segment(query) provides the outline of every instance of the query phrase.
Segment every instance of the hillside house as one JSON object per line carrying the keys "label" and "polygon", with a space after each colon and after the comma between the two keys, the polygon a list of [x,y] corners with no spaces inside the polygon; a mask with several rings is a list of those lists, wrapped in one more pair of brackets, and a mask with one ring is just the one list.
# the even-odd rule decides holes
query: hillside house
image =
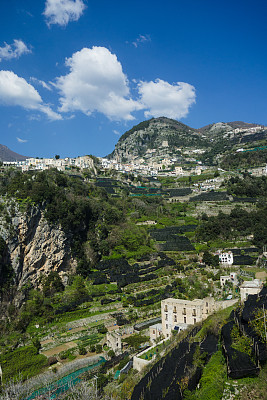
{"label": "hillside house", "polygon": [[219,262],[224,265],[229,266],[233,265],[233,253],[231,251],[225,252],[219,251],[218,256],[219,254]]}
{"label": "hillside house", "polygon": [[225,286],[226,282],[230,282],[234,285],[232,286],[237,286],[238,284],[237,273],[232,272],[227,276],[220,276],[220,284],[222,288]]}
{"label": "hillside house", "polygon": [[161,302],[162,330],[162,332],[165,337],[166,338],[170,336],[172,330],[179,330],[187,328],[188,325],[191,325],[201,321],[213,312],[215,311],[215,301],[213,297],[209,297],[202,299],[196,299],[192,301],[179,299],[170,298],[166,299]]}
{"label": "hillside house", "polygon": [[253,295],[258,294],[261,290],[263,286],[263,284],[261,280],[259,279],[255,279],[252,281],[244,281],[240,287],[240,290],[241,302],[247,301],[246,300],[249,295]]}
{"label": "hillside house", "polygon": [[235,304],[238,300],[237,298],[228,300],[221,301],[217,301],[212,297],[207,297],[203,299],[195,299],[191,301],[187,300],[171,298],[165,299],[161,303],[162,332],[165,338],[169,338],[173,330],[180,331],[186,329],[190,325],[192,325],[202,321],[214,312],[224,309]]}
{"label": "hillside house", "polygon": [[160,322],[149,327],[150,336],[150,340],[153,342],[158,338],[160,338],[162,334],[162,325]]}

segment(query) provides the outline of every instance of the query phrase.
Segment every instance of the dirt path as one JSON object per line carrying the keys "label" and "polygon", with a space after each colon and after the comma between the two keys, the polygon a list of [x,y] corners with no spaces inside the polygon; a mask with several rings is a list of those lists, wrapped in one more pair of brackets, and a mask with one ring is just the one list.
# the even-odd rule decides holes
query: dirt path
{"label": "dirt path", "polygon": [[74,333],[79,332],[84,330],[85,331],[89,329],[84,326],[82,326],[80,327],[68,329],[70,330],[68,331],[67,332],[62,334],[61,336],[66,336],[70,331],[70,333]]}
{"label": "dirt path", "polygon": [[69,342],[55,347],[46,351],[45,351],[41,353],[48,357],[58,354],[63,351],[65,351],[72,348],[77,347],[77,344],[74,342]]}
{"label": "dirt path", "polygon": [[42,346],[46,344],[52,343],[53,341],[53,339],[47,339],[45,340],[40,342]]}
{"label": "dirt path", "polygon": [[264,271],[260,272],[257,272],[255,275],[256,279],[260,279],[265,280],[263,279],[267,278],[267,273]]}

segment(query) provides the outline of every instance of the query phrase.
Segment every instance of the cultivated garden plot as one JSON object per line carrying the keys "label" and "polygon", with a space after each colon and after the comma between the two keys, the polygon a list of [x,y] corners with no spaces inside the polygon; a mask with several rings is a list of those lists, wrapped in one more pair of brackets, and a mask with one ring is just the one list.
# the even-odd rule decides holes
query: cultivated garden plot
{"label": "cultivated garden plot", "polygon": [[187,232],[192,232],[196,229],[196,225],[183,225],[185,226],[169,227],[161,229],[154,229],[149,232],[152,238],[158,242],[166,242],[157,244],[160,251],[191,251],[195,249],[188,238],[184,236],[180,236],[179,234]]}

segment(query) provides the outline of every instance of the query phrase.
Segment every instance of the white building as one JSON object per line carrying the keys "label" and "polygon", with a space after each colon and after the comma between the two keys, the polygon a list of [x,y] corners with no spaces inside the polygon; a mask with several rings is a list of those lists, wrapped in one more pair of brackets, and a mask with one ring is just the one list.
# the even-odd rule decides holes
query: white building
{"label": "white building", "polygon": [[252,281],[244,281],[240,287],[240,290],[241,302],[243,302],[246,300],[249,295],[253,295],[258,294],[261,290],[263,286],[263,284],[261,280],[259,279],[255,279]]}
{"label": "white building", "polygon": [[149,327],[150,335],[150,339],[153,343],[158,337],[159,339],[162,335],[162,325],[160,322]]}
{"label": "white building", "polygon": [[215,301],[213,297],[209,297],[202,299],[196,299],[192,301],[172,298],[165,299],[161,303],[162,329],[163,334],[166,338],[170,336],[172,330],[178,330],[186,329],[188,325],[191,325],[201,321],[213,312],[215,311]]}
{"label": "white building", "polygon": [[235,304],[239,300],[237,299],[228,300],[222,301],[215,301],[213,297],[207,297],[203,299],[194,299],[193,301],[178,299],[170,298],[166,299],[161,302],[162,331],[165,338],[169,338],[173,330],[180,331],[186,329],[188,325],[192,325],[202,321],[214,312],[224,309]]}
{"label": "white building", "polygon": [[234,285],[232,286],[237,286],[238,284],[237,273],[233,272],[231,272],[230,275],[226,276],[220,276],[220,281],[221,287],[225,287],[223,286],[227,283],[225,282],[230,282]]}
{"label": "white building", "polygon": [[219,251],[219,262],[222,264],[227,265],[229,266],[233,264],[233,253],[231,251],[227,252],[223,252]]}

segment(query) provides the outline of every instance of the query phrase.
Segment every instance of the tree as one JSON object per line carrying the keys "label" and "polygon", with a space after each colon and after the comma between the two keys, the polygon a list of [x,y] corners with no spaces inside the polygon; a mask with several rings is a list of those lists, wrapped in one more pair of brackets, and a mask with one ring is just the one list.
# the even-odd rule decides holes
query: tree
{"label": "tree", "polygon": [[96,353],[101,353],[102,351],[102,345],[98,344],[96,346]]}
{"label": "tree", "polygon": [[48,276],[43,278],[42,283],[42,289],[43,293],[46,297],[50,297],[54,295],[57,292],[61,292],[64,290],[64,286],[58,273],[59,272],[53,271],[51,271]]}
{"label": "tree", "polygon": [[61,156],[56,154],[55,157],[55,158],[57,161],[60,157]]}
{"label": "tree", "polygon": [[203,259],[202,259],[205,264],[209,265],[214,267],[219,265],[219,257],[217,255],[213,256],[209,251],[205,250],[203,255]]}
{"label": "tree", "polygon": [[82,276],[78,275],[76,275],[73,280],[73,282],[71,286],[73,293],[75,297],[77,296],[78,298],[86,296],[88,293],[86,288],[84,279]]}
{"label": "tree", "polygon": [[108,356],[111,358],[112,358],[116,355],[115,354],[114,350],[109,350],[108,352]]}
{"label": "tree", "polygon": [[37,352],[38,354],[41,348],[42,347],[40,342],[38,338],[33,338],[32,341],[34,347],[36,348]]}
{"label": "tree", "polygon": [[82,355],[86,355],[87,353],[85,346],[81,345],[79,347],[79,354]]}

